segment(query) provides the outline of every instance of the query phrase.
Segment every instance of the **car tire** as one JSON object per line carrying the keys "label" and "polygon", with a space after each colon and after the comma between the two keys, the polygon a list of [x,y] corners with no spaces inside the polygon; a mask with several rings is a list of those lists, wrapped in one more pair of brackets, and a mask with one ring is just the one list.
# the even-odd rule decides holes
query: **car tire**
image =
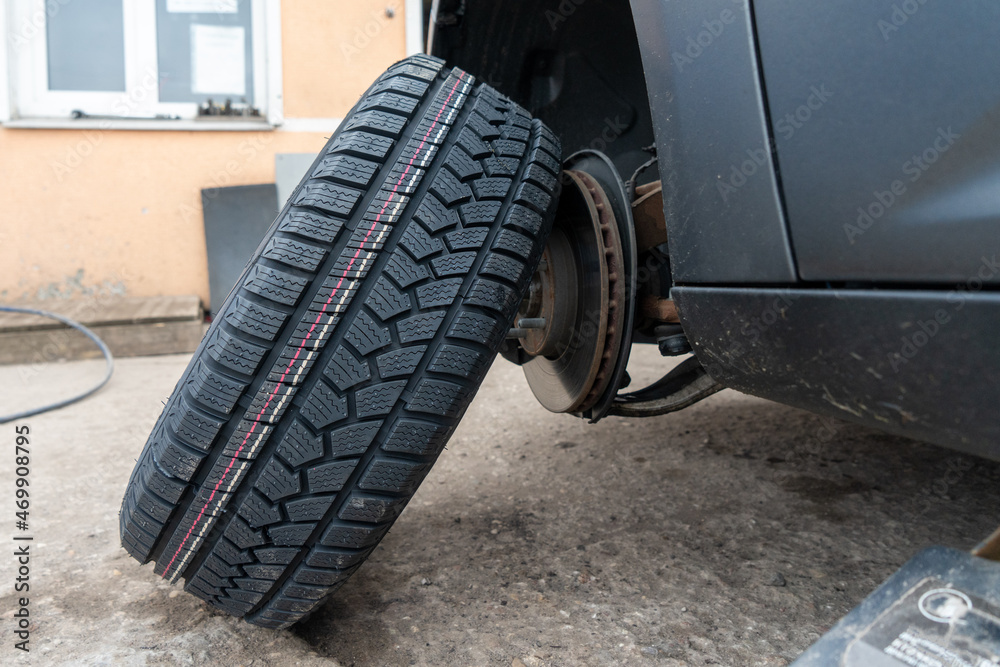
{"label": "car tire", "polygon": [[155,561],[155,572],[220,609],[265,627],[284,628],[308,615],[361,565],[389,529],[432,465],[467,408],[504,339],[524,295],[552,223],[558,192],[560,147],[553,133],[506,97],[466,73],[427,56],[413,56],[389,68],[351,110],[284,207],[216,317],[156,423],[129,480],[120,515],[122,546],[141,563]]}

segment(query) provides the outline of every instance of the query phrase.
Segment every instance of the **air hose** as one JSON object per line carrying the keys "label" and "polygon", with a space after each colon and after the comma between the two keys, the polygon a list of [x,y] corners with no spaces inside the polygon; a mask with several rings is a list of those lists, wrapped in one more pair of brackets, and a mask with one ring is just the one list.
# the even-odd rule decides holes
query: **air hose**
{"label": "air hose", "polygon": [[64,407],[77,402],[93,394],[105,385],[112,376],[114,369],[113,357],[107,345],[92,331],[80,323],[66,317],[50,312],[37,309],[0,305],[0,312],[18,313],[35,315],[56,320],[86,335],[100,350],[106,361],[106,369],[104,377],[93,387],[73,397],[10,415],[0,415],[0,424],[2,424],[21,419]]}

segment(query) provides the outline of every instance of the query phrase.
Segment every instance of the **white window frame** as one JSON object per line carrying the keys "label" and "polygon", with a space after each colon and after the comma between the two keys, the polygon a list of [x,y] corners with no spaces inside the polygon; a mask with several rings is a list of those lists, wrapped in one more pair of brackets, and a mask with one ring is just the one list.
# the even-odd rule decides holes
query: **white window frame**
{"label": "white window frame", "polygon": [[3,41],[0,45],[0,123],[8,123],[11,119],[11,103],[9,73],[9,63],[8,52],[11,46],[8,28],[8,14],[5,0],[0,0],[0,37]]}
{"label": "white window frame", "polygon": [[[0,0],[0,34],[6,48],[0,48],[0,122],[9,127],[192,130],[252,130],[271,129],[283,123],[281,51],[280,0],[251,0],[254,98],[250,103],[264,111],[264,117],[250,119],[196,118],[197,103],[160,103],[148,81],[158,78],[155,0],[123,0],[125,37],[125,92],[49,91],[47,80],[47,43],[42,16],[46,16],[46,2],[57,5],[68,0]],[[91,114],[149,118],[145,119],[71,119],[71,112],[76,108]],[[20,26],[33,26],[36,31],[26,45],[18,46],[13,32]],[[153,119],[157,114],[180,115],[182,120]]]}
{"label": "white window frame", "polygon": [[[425,29],[423,17],[423,5],[422,0],[404,0],[403,9],[405,13],[405,56],[425,52]],[[282,119],[280,130],[287,132],[318,133],[332,135],[343,119],[330,117],[313,118],[307,117],[295,117]],[[388,5],[390,9],[398,10],[400,6],[397,0],[391,0]]]}
{"label": "white window frame", "polygon": [[424,39],[423,12],[423,0],[405,0],[404,10],[405,12],[405,51],[407,56],[423,52],[425,48]]}

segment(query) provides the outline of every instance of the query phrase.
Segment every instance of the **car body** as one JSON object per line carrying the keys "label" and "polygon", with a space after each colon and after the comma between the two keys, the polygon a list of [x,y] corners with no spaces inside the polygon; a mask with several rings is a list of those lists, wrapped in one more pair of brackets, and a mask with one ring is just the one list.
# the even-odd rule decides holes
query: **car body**
{"label": "car body", "polygon": [[715,381],[745,393],[1000,460],[1000,347],[995,343],[1000,316],[1000,96],[994,26],[1000,24],[1000,6],[967,0],[945,3],[905,0],[822,2],[814,0],[632,0],[505,0],[436,0],[429,38],[429,50],[506,92],[555,130],[568,153],[584,148],[607,154],[624,181],[649,159],[645,147],[655,145],[670,263],[651,268],[667,286],[694,354]]}

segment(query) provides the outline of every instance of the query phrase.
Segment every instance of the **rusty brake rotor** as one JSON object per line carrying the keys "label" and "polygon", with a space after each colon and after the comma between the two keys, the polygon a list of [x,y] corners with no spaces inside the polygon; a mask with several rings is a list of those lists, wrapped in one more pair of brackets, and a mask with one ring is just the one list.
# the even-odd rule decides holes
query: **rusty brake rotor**
{"label": "rusty brake rotor", "polygon": [[543,406],[554,412],[582,413],[594,406],[608,388],[624,337],[626,282],[623,277],[624,259],[618,223],[607,195],[597,181],[584,171],[567,170],[553,231],[545,248],[541,262],[519,311],[517,335],[520,345],[529,358],[522,366],[531,389]]}

